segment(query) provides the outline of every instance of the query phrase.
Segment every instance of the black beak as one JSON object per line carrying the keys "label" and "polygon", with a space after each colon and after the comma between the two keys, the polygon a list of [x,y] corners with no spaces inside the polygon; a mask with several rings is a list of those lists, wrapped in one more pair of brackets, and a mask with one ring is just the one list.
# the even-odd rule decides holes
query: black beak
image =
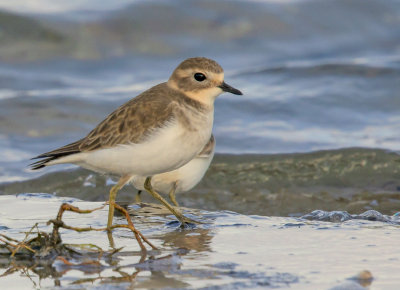
{"label": "black beak", "polygon": [[228,92],[236,95],[243,95],[241,91],[237,89],[236,89],[229,85],[224,82],[222,84],[217,87],[221,88],[224,92]]}

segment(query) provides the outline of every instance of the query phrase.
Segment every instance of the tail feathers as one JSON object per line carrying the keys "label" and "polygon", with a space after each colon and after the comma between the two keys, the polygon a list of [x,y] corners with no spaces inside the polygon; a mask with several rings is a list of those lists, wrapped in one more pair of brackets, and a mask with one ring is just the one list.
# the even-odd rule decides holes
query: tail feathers
{"label": "tail feathers", "polygon": [[72,143],[52,151],[45,153],[31,159],[43,159],[30,164],[32,170],[36,170],[44,167],[48,165],[49,162],[58,159],[58,158],[81,152],[79,149],[79,145],[81,144],[81,140],[78,141],[73,143]]}
{"label": "tail feathers", "polygon": [[47,164],[49,162],[53,160],[57,159],[57,157],[48,157],[50,158],[43,159],[35,162],[29,165],[29,167],[30,165],[32,170],[37,170],[41,168],[44,168]]}

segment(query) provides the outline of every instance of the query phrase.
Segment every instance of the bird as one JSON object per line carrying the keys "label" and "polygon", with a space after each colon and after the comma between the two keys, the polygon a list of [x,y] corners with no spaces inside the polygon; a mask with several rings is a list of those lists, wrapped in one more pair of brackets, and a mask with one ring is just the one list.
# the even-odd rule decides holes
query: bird
{"label": "bird", "polygon": [[205,57],[193,57],[182,61],[175,69],[167,81],[154,86],[125,103],[110,114],[82,139],[59,148],[39,155],[31,159],[41,159],[31,164],[31,169],[35,170],[45,167],[60,164],[71,163],[96,172],[118,176],[120,180],[110,189],[107,229],[111,230],[114,213],[114,206],[117,193],[124,186],[135,176],[146,176],[143,188],[172,212],[183,226],[193,222],[170,204],[159,194],[153,188],[151,182],[152,176],[177,169],[190,161],[199,154],[211,137],[214,117],[214,100],[225,91],[237,95],[242,95],[241,91],[224,82],[224,69],[215,61]]}
{"label": "bird", "polygon": [[[175,194],[189,191],[198,184],[209,167],[215,152],[215,139],[212,134],[210,139],[201,152],[194,158],[183,166],[175,170],[168,172],[155,175],[152,178],[152,185],[155,191],[165,194],[168,194],[171,201],[175,206],[180,207],[176,199]],[[143,186],[146,178],[145,176],[136,176],[131,179],[131,182],[135,188],[139,190],[136,197],[136,202],[141,202],[140,195],[143,190],[145,190]]]}

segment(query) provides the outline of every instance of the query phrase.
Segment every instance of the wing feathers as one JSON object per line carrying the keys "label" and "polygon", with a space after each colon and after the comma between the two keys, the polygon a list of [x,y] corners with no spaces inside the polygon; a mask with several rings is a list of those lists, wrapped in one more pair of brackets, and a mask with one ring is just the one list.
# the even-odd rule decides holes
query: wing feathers
{"label": "wing feathers", "polygon": [[31,164],[32,169],[38,169],[44,167],[48,162],[68,155],[113,147],[119,144],[139,143],[149,136],[154,129],[162,127],[174,118],[174,115],[182,109],[177,107],[187,106],[202,110],[203,108],[201,104],[170,88],[166,83],[162,83],[148,90],[124,104],[114,111],[84,138],[80,140],[55,150],[40,155],[32,159],[42,158],[46,158]]}

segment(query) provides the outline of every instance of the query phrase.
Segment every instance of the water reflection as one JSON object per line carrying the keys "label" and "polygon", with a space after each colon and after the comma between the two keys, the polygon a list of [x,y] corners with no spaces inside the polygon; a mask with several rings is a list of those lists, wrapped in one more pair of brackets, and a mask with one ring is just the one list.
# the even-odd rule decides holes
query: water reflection
{"label": "water reflection", "polygon": [[[159,257],[150,256],[146,258],[146,256],[140,256],[137,263],[124,266],[121,266],[117,261],[119,257],[114,257],[111,263],[105,259],[93,260],[81,257],[72,262],[60,256],[53,261],[39,261],[11,259],[4,259],[0,266],[4,270],[0,277],[14,276],[14,279],[24,278],[31,283],[33,288],[42,288],[42,281],[48,282],[53,280],[54,286],[65,286],[98,282],[99,283],[134,283],[138,274],[142,271],[150,271],[152,277],[150,281],[155,281],[160,285],[169,285],[172,287],[183,287],[188,284],[170,278],[166,278],[163,273],[167,264],[169,269],[179,268],[180,263],[176,263],[179,259],[177,253],[165,256]],[[71,279],[72,275],[76,279]],[[144,280],[141,284],[146,284]]]}
{"label": "water reflection", "polygon": [[182,248],[199,252],[211,251],[210,247],[212,236],[209,229],[194,229],[188,233],[175,231],[167,233],[163,237],[163,246],[173,248]]}
{"label": "water reflection", "polygon": [[[48,282],[53,281],[53,286],[83,285],[97,283],[106,283],[119,284],[123,283],[134,284],[138,287],[151,288],[167,287],[178,288],[189,287],[188,283],[181,281],[180,278],[168,277],[168,273],[179,273],[182,263],[182,257],[188,254],[191,250],[200,251],[209,250],[209,248],[201,246],[202,242],[210,239],[209,230],[195,230],[196,235],[187,235],[183,233],[175,232],[167,236],[165,244],[173,248],[177,248],[179,244],[183,247],[170,254],[161,254],[158,252],[149,252],[149,255],[142,252],[114,252],[100,249],[97,253],[93,252],[88,252],[76,251],[72,257],[67,258],[60,256],[55,258],[31,257],[20,255],[13,259],[3,256],[2,262],[0,268],[4,270],[0,277],[3,278],[9,276],[14,278],[23,277],[32,284],[32,288],[40,288],[43,286],[48,286]],[[145,275],[146,278],[137,279],[139,272],[147,272],[151,275]],[[137,259],[137,263],[131,263],[125,264],[124,260],[130,260]],[[42,281],[46,281],[46,285],[42,285]]]}
{"label": "water reflection", "polygon": [[[110,248],[106,232],[87,232],[79,234],[73,231],[61,232],[65,245],[71,249],[67,254],[34,257],[27,251],[22,251],[11,260],[3,247],[0,252],[1,285],[5,287],[24,288],[42,288],[59,286],[69,288],[74,285],[81,287],[97,287],[104,284],[120,287],[165,288],[200,288],[205,287],[250,288],[302,286],[312,288],[341,287],[350,283],[368,286],[373,281],[367,275],[351,276],[364,269],[375,275],[374,286],[378,287],[397,285],[398,278],[389,274],[400,258],[396,251],[388,251],[400,237],[395,217],[384,216],[372,211],[352,216],[348,221],[337,216],[349,217],[345,212],[329,212],[315,211],[304,217],[308,219],[279,217],[247,216],[228,211],[208,212],[197,210],[183,210],[210,223],[200,225],[193,229],[181,230],[171,222],[173,217],[160,211],[159,205],[146,204],[146,206],[134,205],[129,207],[136,227],[161,250],[143,253],[127,229],[117,229],[113,235],[116,248]],[[55,197],[37,198],[27,197],[2,196],[0,204],[0,214],[5,225],[1,231],[20,240],[32,223],[31,217],[40,213],[47,218],[49,212],[56,212],[60,204]],[[106,225],[107,211],[99,210],[89,215],[65,216],[67,223],[77,227]],[[72,201],[73,205],[85,208],[94,208],[102,203]],[[122,222],[122,217],[115,217],[117,223]],[[321,269],[321,256],[326,265]],[[30,208],[29,218],[23,218]],[[39,230],[46,230],[41,222]]]}
{"label": "water reflection", "polygon": [[[30,236],[25,244],[34,249],[34,253],[24,249],[18,251],[14,257],[10,254],[14,251],[8,242],[0,246],[3,259],[0,268],[5,269],[0,277],[14,277],[21,276],[26,278],[34,288],[49,286],[48,282],[53,281],[54,286],[64,286],[91,283],[110,283],[117,284],[126,283],[130,284],[139,283],[140,287],[170,287],[181,288],[190,285],[177,278],[167,277],[167,273],[177,273],[181,272],[182,257],[193,251],[199,252],[211,250],[209,246],[212,236],[209,229],[199,227],[184,231],[178,227],[174,227],[167,216],[167,212],[161,207],[155,204],[134,205],[136,217],[142,213],[147,217],[156,216],[156,220],[146,224],[148,228],[163,228],[164,235],[160,236],[163,251],[154,250],[146,251],[136,249],[124,250],[128,242],[130,249],[135,243],[132,234],[119,231],[109,232],[101,232],[102,241],[94,237],[99,231],[85,231],[85,237],[82,242],[90,241],[90,243],[69,244],[59,244],[51,246],[53,240],[64,241],[64,237],[67,233],[59,234],[58,226],[62,224],[73,233],[80,234],[75,230],[83,227],[67,226],[62,219],[54,225],[51,235],[39,229],[36,224],[37,233],[32,232],[33,227],[26,237]],[[103,205],[93,210],[86,210],[91,214],[100,216]],[[60,208],[56,219],[62,216],[63,208],[68,205],[63,204]],[[148,272],[145,276],[137,281],[139,272]],[[74,208],[76,213],[85,211],[69,204],[68,207]],[[104,240],[108,238],[108,249],[104,247]],[[117,217],[119,225],[123,219]],[[13,230],[9,228],[3,229],[8,232]],[[165,253],[165,249],[170,249],[169,253]],[[18,244],[18,239],[12,241]],[[42,285],[43,280],[48,285]],[[34,234],[38,236],[30,238]]]}

